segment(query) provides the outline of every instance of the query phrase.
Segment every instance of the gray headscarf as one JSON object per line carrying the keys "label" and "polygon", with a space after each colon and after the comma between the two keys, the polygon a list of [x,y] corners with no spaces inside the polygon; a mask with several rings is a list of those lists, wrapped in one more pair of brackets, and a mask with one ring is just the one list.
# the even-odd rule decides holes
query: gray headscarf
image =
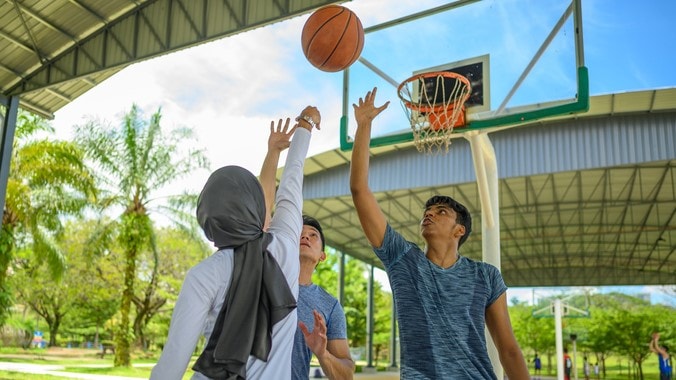
{"label": "gray headscarf", "polygon": [[200,195],[197,208],[197,219],[205,234],[219,249],[234,248],[234,266],[231,284],[206,347],[192,368],[213,379],[246,379],[246,365],[249,355],[253,355],[259,359],[267,361],[272,343],[271,333],[273,325],[290,313],[296,306],[296,301],[279,266],[266,248],[273,237],[262,230],[265,217],[265,204],[261,185],[254,175],[245,169],[235,166],[225,166],[212,173]]}

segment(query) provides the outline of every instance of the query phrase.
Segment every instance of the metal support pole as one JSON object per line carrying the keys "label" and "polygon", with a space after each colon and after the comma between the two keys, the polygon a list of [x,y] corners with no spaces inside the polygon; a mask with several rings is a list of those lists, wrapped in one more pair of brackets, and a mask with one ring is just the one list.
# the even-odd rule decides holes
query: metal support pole
{"label": "metal support pole", "polygon": [[6,109],[5,117],[2,120],[2,129],[0,139],[0,210],[4,212],[6,192],[11,162],[14,135],[16,128],[19,100],[19,96],[12,96],[8,98],[0,97],[0,102]]}
{"label": "metal support pole", "polygon": [[564,370],[563,349],[562,324],[562,308],[560,299],[555,299],[554,304],[555,330],[556,349],[557,377],[558,380],[564,380]]}
{"label": "metal support pole", "polygon": [[[466,134],[466,138],[470,143],[478,186],[481,205],[482,225],[482,258],[484,262],[491,264],[500,270],[500,236],[498,186],[498,178],[496,156],[491,142],[486,133],[478,132],[471,132]],[[505,375],[499,359],[499,355],[487,327],[485,331],[488,354],[493,366],[494,371],[498,379],[502,379]]]}
{"label": "metal support pole", "polygon": [[392,297],[391,321],[390,342],[390,364],[388,370],[393,371],[398,370],[398,362],[397,355],[398,350],[397,341],[398,341],[397,336],[398,329],[397,328],[397,318],[396,307],[394,297]]}
{"label": "metal support pole", "polygon": [[344,297],[345,277],[345,266],[346,254],[341,251],[340,254],[339,259],[338,288],[338,300],[340,304],[344,306],[344,301],[345,295]]}
{"label": "metal support pole", "polygon": [[576,335],[571,333],[570,337],[572,342],[573,350],[572,367],[572,371],[574,374],[574,380],[578,380],[577,368],[576,363]]}
{"label": "metal support pole", "polygon": [[376,370],[373,365],[373,347],[374,325],[374,266],[370,264],[369,269],[368,287],[367,312],[367,321],[366,326],[367,330],[367,334],[366,338],[367,342],[367,363],[366,367],[372,369]]}

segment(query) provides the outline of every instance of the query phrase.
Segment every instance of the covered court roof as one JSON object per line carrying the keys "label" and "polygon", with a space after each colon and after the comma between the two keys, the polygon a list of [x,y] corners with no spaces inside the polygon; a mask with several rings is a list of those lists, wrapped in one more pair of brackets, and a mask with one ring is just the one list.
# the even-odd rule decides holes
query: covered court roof
{"label": "covered court roof", "polygon": [[130,64],[249,30],[305,13],[323,5],[340,2],[328,0],[130,0],[69,0],[65,1],[41,0],[5,0],[0,3],[0,91],[3,97],[20,95],[20,107],[51,119],[56,111]]}

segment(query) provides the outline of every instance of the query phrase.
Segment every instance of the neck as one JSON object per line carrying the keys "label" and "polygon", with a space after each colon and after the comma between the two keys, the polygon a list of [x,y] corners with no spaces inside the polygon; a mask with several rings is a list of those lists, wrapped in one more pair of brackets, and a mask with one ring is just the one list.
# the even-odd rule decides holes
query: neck
{"label": "neck", "polygon": [[300,261],[299,282],[300,285],[308,285],[312,284],[312,275],[316,266],[316,263],[307,260],[303,260],[302,257]]}
{"label": "neck", "polygon": [[426,257],[433,263],[442,268],[449,268],[457,262],[459,255],[458,256],[457,246],[451,246],[445,245],[440,247],[433,245],[427,245],[425,253]]}

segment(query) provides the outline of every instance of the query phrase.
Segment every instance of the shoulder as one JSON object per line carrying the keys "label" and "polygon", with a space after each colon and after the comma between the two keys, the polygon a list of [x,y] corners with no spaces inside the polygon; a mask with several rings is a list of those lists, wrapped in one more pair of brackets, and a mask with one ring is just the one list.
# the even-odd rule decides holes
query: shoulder
{"label": "shoulder", "polygon": [[186,275],[186,282],[190,281],[195,284],[199,284],[203,286],[208,286],[217,284],[221,284],[223,279],[229,278],[232,272],[233,264],[233,249],[223,249],[214,253],[191,268],[189,270]]}
{"label": "shoulder", "polygon": [[319,285],[314,284],[308,287],[307,287],[305,291],[300,293],[299,297],[306,298],[315,302],[319,302],[323,304],[332,306],[338,303],[338,300]]}
{"label": "shoulder", "polygon": [[402,255],[412,250],[422,251],[416,244],[406,239],[388,223],[386,229],[381,247],[374,248],[375,253],[381,257],[386,252],[395,252],[399,255]]}

